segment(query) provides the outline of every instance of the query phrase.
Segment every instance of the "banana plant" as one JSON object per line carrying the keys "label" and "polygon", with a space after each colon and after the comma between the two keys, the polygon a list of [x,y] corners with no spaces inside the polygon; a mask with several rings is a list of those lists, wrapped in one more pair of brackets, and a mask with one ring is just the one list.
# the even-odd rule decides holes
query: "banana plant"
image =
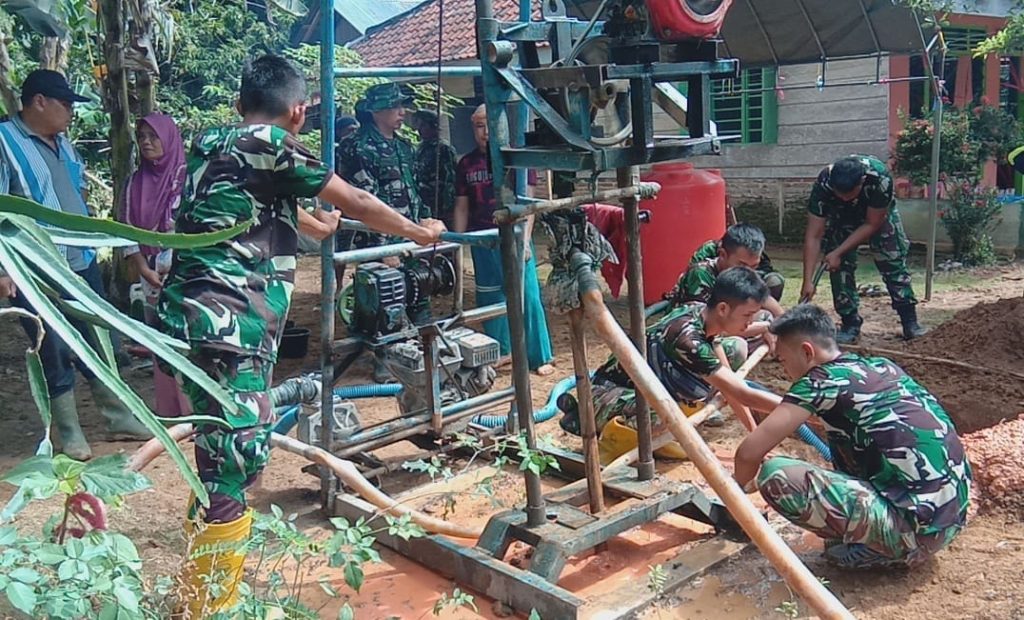
{"label": "banana plant", "polygon": [[[180,418],[160,418],[151,411],[141,397],[120,378],[108,331],[114,330],[141,344],[210,394],[228,413],[237,413],[237,408],[226,391],[187,358],[188,344],[164,334],[122,313],[96,292],[70,268],[55,244],[88,247],[117,247],[137,243],[173,249],[191,249],[209,246],[233,238],[251,226],[252,222],[245,222],[228,229],[211,233],[193,234],[156,233],[115,222],[59,212],[20,197],[0,196],[0,267],[14,282],[34,310],[35,315],[13,308],[0,309],[0,315],[26,316],[51,333],[61,338],[84,364],[102,380],[163,445],[200,501],[207,505],[208,494],[178,446],[164,428],[163,422],[226,425],[219,417],[197,415]],[[40,328],[39,339],[26,353],[30,388],[46,431],[38,453],[50,453],[50,404],[38,351],[43,332]],[[71,325],[70,318],[80,319],[89,326],[90,333],[88,338]]]}

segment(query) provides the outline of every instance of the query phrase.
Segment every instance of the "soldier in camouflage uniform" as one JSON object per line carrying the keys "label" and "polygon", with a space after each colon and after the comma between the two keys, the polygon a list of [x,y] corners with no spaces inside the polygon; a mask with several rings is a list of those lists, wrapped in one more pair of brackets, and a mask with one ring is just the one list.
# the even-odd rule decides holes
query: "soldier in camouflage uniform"
{"label": "soldier in camouflage uniform", "polygon": [[[695,301],[707,303],[716,280],[719,274],[733,267],[745,266],[757,271],[763,263],[764,235],[760,229],[750,224],[741,223],[729,227],[720,242],[710,241],[704,244],[693,257],[686,271],[680,277],[669,297],[675,306]],[[782,315],[782,309],[775,297],[769,296],[765,302],[765,309],[775,316]],[[770,272],[763,279],[768,286],[769,280],[777,285],[781,293],[782,275]],[[706,258],[713,247],[715,253]]]}
{"label": "soldier in camouflage uniform", "polygon": [[[415,222],[431,215],[424,205],[417,190],[415,171],[416,157],[412,145],[397,133],[404,122],[406,107],[412,104],[412,98],[402,93],[398,84],[388,82],[370,87],[359,105],[360,111],[372,118],[372,122],[363,122],[354,134],[341,141],[336,156],[336,169],[343,179],[355,187],[371,193],[398,213]],[[354,245],[359,249],[404,241],[400,237],[360,232],[355,237]]]}
{"label": "soldier in camouflage uniform", "polygon": [[863,321],[858,312],[859,300],[855,278],[858,246],[865,242],[869,243],[877,267],[885,283],[894,308],[900,316],[904,339],[912,339],[926,333],[917,320],[916,307],[917,301],[911,286],[911,276],[906,264],[909,246],[893,196],[893,179],[885,164],[875,157],[855,155],[841,159],[821,171],[812,189],[808,207],[808,221],[804,246],[804,276],[801,297],[811,299],[816,291],[813,277],[821,252],[825,252],[824,261],[829,269],[834,306],[842,321],[842,327],[836,338],[840,344],[849,344],[857,341]]}
{"label": "soldier in camouflage uniform", "polygon": [[[776,271],[767,252],[762,251],[759,262],[755,269],[765,282],[769,289],[771,296],[777,301],[781,301],[784,290],[785,280],[782,274]],[[707,241],[696,250],[690,260],[688,267],[720,257],[723,240],[713,239]],[[678,289],[679,284],[672,294]]]}
{"label": "soldier in camouflage uniform", "polygon": [[[273,366],[290,303],[296,265],[297,231],[322,240],[337,229],[340,211],[304,211],[297,206],[299,197],[318,197],[375,228],[426,243],[435,243],[444,226],[432,221],[421,226],[407,220],[370,195],[346,184],[293,138],[305,120],[305,82],[300,71],[283,57],[265,56],[252,62],[243,73],[239,102],[242,124],[208,129],[197,137],[188,154],[186,189],[176,222],[176,233],[207,233],[250,221],[252,226],[235,238],[211,247],[177,251],[157,306],[166,333],[191,345],[190,359],[226,390],[238,411],[229,412],[175,368],[166,368],[182,385],[195,414],[221,418],[227,425],[198,424],[195,445],[197,470],[211,498],[204,512],[195,501],[190,507],[190,523],[201,513],[206,527],[192,543],[192,547],[245,540],[251,523],[244,493],[267,463],[273,414],[269,394]],[[186,597],[194,618],[207,606],[207,581],[225,579],[215,573],[227,572],[226,595],[212,594],[216,601],[204,611],[210,614],[231,603],[242,563],[230,554],[208,566],[208,575],[191,579],[199,594]]]}
{"label": "soldier in camouflage uniform", "polygon": [[[398,83],[389,82],[371,86],[356,106],[359,129],[340,143],[336,155],[336,171],[351,185],[374,195],[398,213],[415,222],[432,217],[420,198],[415,175],[416,156],[412,144],[397,133],[404,123],[407,109],[413,102],[412,97],[404,94]],[[365,248],[403,242],[400,237],[360,231],[353,236],[352,247]],[[430,318],[430,301],[426,299],[408,310],[409,318],[417,325],[425,323]],[[376,351],[374,358],[374,381],[384,383],[392,380],[382,358],[382,352]],[[400,261],[396,256],[381,261],[392,267],[399,267]]]}
{"label": "soldier in camouflage uniform", "polygon": [[[764,330],[768,326],[750,323],[768,295],[766,285],[752,269],[738,266],[721,274],[714,285],[709,304],[694,302],[677,308],[647,330],[649,365],[675,400],[691,412],[698,409],[719,389],[739,416],[749,415],[746,407],[769,412],[781,401],[777,396],[751,387],[733,372],[746,360],[747,346],[743,337],[752,328]],[[635,385],[613,356],[594,373],[592,392],[603,460],[609,461],[635,446],[635,433],[623,423],[634,423],[637,414]],[[568,410],[560,423],[566,431],[579,434],[578,410],[567,405]],[[632,432],[634,445],[629,445],[612,435]],[[752,426],[752,420],[744,420],[745,425]],[[614,443],[618,449],[607,448]]]}
{"label": "soldier in camouflage uniform", "polygon": [[438,114],[430,110],[418,110],[413,116],[413,126],[417,131],[421,141],[416,151],[416,162],[415,175],[417,183],[417,190],[425,209],[433,218],[442,220],[449,228],[453,227],[453,215],[455,203],[455,185],[457,154],[451,145],[440,139]]}
{"label": "soldier in camouflage uniform", "polygon": [[[795,380],[778,408],[737,448],[735,480],[750,493],[756,487],[771,506],[790,521],[825,539],[825,556],[831,562],[845,568],[916,566],[949,544],[966,523],[972,472],[953,424],[935,397],[889,360],[841,352],[835,341],[835,324],[821,308],[806,304],[793,308],[773,323],[772,330],[778,337],[777,352],[787,374]],[[813,414],[824,422],[833,457],[834,471],[789,457],[775,457],[762,462],[766,455]]]}

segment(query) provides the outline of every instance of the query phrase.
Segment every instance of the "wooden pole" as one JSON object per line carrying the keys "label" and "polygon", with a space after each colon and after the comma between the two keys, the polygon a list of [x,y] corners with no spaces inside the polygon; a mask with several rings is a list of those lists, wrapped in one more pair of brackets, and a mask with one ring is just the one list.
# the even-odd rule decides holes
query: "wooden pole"
{"label": "wooden pole", "polygon": [[840,619],[849,620],[855,618],[799,559],[778,534],[771,527],[703,440],[691,423],[680,412],[677,405],[649,367],[605,306],[599,291],[589,290],[581,295],[587,319],[610,349],[649,404],[668,427],[694,464],[739,524],[793,590],[824,620]]}
{"label": "wooden pole", "polygon": [[596,423],[587,358],[583,311],[578,308],[569,312],[570,336],[578,398],[578,409],[591,513],[598,514],[605,509]]}
{"label": "wooden pole", "polygon": [[104,31],[103,48],[107,72],[103,85],[105,105],[111,120],[110,137],[111,150],[110,158],[115,205],[121,204],[124,187],[132,167],[132,134],[129,119],[127,77],[124,67],[124,9],[123,0],[101,0],[98,6]]}

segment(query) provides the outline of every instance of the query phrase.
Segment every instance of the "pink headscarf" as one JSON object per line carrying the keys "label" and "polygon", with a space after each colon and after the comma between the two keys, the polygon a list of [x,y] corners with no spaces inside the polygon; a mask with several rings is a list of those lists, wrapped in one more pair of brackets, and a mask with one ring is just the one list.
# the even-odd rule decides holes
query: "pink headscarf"
{"label": "pink headscarf", "polygon": [[[125,222],[131,225],[158,232],[173,231],[173,209],[176,203],[180,199],[186,175],[184,146],[181,134],[172,118],[162,113],[152,113],[139,120],[137,128],[144,123],[149,125],[160,139],[163,149],[163,155],[157,162],[141,158],[139,169],[131,176],[126,193]],[[160,248],[141,246],[140,251],[147,256],[159,254]]]}

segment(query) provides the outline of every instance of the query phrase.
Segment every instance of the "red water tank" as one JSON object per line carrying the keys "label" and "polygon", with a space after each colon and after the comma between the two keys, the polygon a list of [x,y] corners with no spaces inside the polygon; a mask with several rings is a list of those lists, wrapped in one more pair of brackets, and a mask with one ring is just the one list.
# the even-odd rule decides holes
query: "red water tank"
{"label": "red water tank", "polygon": [[725,182],[717,171],[695,169],[691,163],[667,163],[655,165],[641,180],[658,182],[662,187],[656,198],[642,201],[640,208],[651,211],[651,222],[641,227],[641,242],[643,263],[644,299],[646,306],[656,302],[672,289],[687,266],[695,250],[707,240],[722,238],[726,227],[726,191]]}
{"label": "red water tank", "polygon": [[690,39],[704,39],[713,37],[718,35],[733,0],[646,0],[653,32],[658,39],[665,41],[680,41]]}

